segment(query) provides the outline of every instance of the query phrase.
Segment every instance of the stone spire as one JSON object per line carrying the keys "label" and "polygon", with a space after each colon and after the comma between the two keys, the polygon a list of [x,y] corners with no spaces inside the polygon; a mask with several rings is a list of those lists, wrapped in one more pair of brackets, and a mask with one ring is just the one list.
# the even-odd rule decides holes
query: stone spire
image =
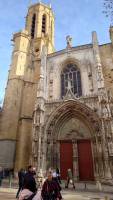
{"label": "stone spire", "polygon": [[40,77],[38,87],[37,94],[37,98],[42,97],[44,98],[46,94],[46,84],[45,86],[46,82],[45,84],[46,80],[45,81],[46,73],[46,61],[47,53],[47,49],[45,45],[43,45],[41,55],[41,62],[40,73]]}
{"label": "stone spire", "polygon": [[[98,41],[96,32],[93,32],[92,35],[93,49],[95,62],[97,82],[98,91],[99,109],[99,114],[101,125],[101,139],[99,139],[99,143],[101,144],[102,152],[103,150],[103,155],[105,175],[105,179],[107,180],[111,180],[112,178],[111,172],[109,164],[109,149],[108,151],[109,145],[109,137],[111,141],[112,135],[111,128],[113,121],[111,117],[110,108],[110,104],[108,92],[105,87],[103,74],[101,61],[99,49]],[[111,147],[111,144],[110,145]]]}
{"label": "stone spire", "polygon": [[102,89],[103,87],[104,89],[104,81],[102,69],[102,66],[100,57],[99,48],[97,36],[97,33],[95,31],[92,33],[92,37],[93,49],[94,55],[96,68],[97,80],[98,90]]}

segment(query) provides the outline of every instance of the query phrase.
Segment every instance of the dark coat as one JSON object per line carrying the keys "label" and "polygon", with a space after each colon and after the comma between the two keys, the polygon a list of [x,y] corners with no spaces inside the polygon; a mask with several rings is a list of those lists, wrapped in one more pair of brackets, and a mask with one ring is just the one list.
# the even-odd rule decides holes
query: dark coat
{"label": "dark coat", "polygon": [[23,170],[20,170],[18,173],[19,185],[21,187],[23,187],[24,179],[25,174]]}
{"label": "dark coat", "polygon": [[46,180],[43,185],[42,188],[42,190],[41,195],[43,200],[57,200],[55,199],[59,198],[59,200],[63,198],[62,197],[59,190],[58,184],[53,180],[49,181],[50,180]]}
{"label": "dark coat", "polygon": [[37,191],[35,178],[33,177],[33,173],[29,172],[25,174],[23,188],[25,189],[29,189],[31,192],[35,193]]}
{"label": "dark coat", "polygon": [[1,170],[0,173],[0,179],[3,179],[3,170]]}

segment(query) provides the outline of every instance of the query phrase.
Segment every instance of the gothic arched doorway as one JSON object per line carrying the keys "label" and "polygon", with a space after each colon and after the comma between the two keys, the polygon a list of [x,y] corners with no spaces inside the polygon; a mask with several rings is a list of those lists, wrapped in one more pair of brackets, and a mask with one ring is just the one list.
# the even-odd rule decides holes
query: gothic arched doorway
{"label": "gothic arched doorway", "polygon": [[73,172],[74,178],[78,180],[94,180],[95,175],[96,177],[95,158],[94,145],[96,141],[96,136],[99,131],[99,127],[98,118],[92,110],[85,105],[81,103],[76,100],[70,100],[62,103],[62,105],[57,108],[51,115],[47,123],[45,131],[45,136],[47,145],[46,148],[45,161],[46,159],[46,168],[50,167],[54,168],[58,167],[60,169],[61,173],[62,179],[66,179],[68,169],[71,168]]}
{"label": "gothic arched doorway", "polygon": [[[60,126],[59,134],[57,136],[57,141],[56,146],[59,145],[59,147],[55,147],[54,145],[54,148],[57,148],[57,152],[60,147],[59,154],[57,153],[57,156],[56,163],[53,163],[55,167],[57,164],[59,160],[59,165],[61,173],[62,178],[65,179],[66,179],[67,173],[67,171],[70,167],[73,172],[74,176],[78,179],[83,180],[93,180],[94,178],[93,161],[91,144],[92,140],[89,127],[87,125],[83,119],[78,116],[74,115],[71,115],[71,112],[69,116],[64,120]],[[54,150],[55,152],[56,150],[56,149]]]}

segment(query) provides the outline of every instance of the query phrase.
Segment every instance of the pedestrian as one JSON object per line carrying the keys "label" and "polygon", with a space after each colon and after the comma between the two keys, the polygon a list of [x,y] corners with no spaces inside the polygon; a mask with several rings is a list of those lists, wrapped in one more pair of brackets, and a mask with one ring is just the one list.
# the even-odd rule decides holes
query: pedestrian
{"label": "pedestrian", "polygon": [[36,173],[34,171],[32,166],[30,166],[32,165],[28,166],[28,171],[25,175],[24,177],[23,188],[22,192],[20,192],[19,196],[19,200],[24,200],[24,199],[28,200],[32,200],[34,196],[35,196],[37,191],[35,178],[34,177]]}
{"label": "pedestrian", "polygon": [[57,182],[58,182],[58,180],[56,170],[53,170],[52,177],[53,175],[53,180]]}
{"label": "pedestrian", "polygon": [[24,182],[23,187],[24,189],[28,189],[32,192],[35,193],[37,191],[35,178],[34,177],[36,173],[34,172],[33,168],[34,167],[30,165],[29,167],[28,165],[28,171],[25,175],[24,178]]}
{"label": "pedestrian", "polygon": [[75,189],[74,181],[71,169],[68,169],[67,172],[67,183],[65,187],[66,188],[68,188],[69,184],[72,184],[73,185],[73,189]]}
{"label": "pedestrian", "polygon": [[44,183],[42,187],[41,195],[43,200],[61,200],[62,198],[62,197],[57,184],[56,181],[53,180],[52,171],[49,171],[47,174],[47,178]]}
{"label": "pedestrian", "polygon": [[23,188],[24,179],[25,173],[23,169],[20,169],[18,173],[18,184],[19,186],[16,196],[17,199],[20,192]]}
{"label": "pedestrian", "polygon": [[60,172],[58,168],[56,168],[56,172],[59,183],[61,184],[61,179]]}
{"label": "pedestrian", "polygon": [[36,169],[37,168],[33,167],[33,171],[32,171],[34,175],[35,178],[36,175]]}
{"label": "pedestrian", "polygon": [[33,200],[34,196],[36,195],[28,189],[24,189],[20,192],[19,196],[19,200]]}
{"label": "pedestrian", "polygon": [[3,177],[3,170],[1,166],[0,168],[0,186],[1,188]]}
{"label": "pedestrian", "polygon": [[54,170],[52,175],[53,177],[53,179],[56,183],[59,189],[60,192],[61,190],[61,188],[58,178],[56,171],[57,170]]}

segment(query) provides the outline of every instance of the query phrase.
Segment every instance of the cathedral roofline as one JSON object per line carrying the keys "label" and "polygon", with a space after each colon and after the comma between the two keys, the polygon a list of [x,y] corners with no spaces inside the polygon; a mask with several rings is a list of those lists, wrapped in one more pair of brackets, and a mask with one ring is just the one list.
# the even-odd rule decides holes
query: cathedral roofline
{"label": "cathedral roofline", "polygon": [[113,43],[110,42],[108,43],[100,44],[99,47],[107,45],[111,45]]}
{"label": "cathedral roofline", "polygon": [[85,44],[87,45],[82,45],[74,47],[72,47],[69,49],[65,48],[67,49],[63,49],[55,52],[48,55],[48,58],[54,56],[60,55],[61,54],[68,53],[69,51],[69,53],[76,50],[77,51],[78,50],[82,50],[91,48],[94,46],[91,44]]}
{"label": "cathedral roofline", "polygon": [[[81,46],[72,47],[68,50],[67,48],[65,49],[60,50],[52,53],[47,56],[48,58],[56,56],[69,52],[69,53],[75,51],[87,49],[89,49],[93,47],[93,45],[91,42],[90,44],[80,45]],[[111,45],[111,43],[107,43],[99,45],[99,47],[101,47],[107,45]]]}

